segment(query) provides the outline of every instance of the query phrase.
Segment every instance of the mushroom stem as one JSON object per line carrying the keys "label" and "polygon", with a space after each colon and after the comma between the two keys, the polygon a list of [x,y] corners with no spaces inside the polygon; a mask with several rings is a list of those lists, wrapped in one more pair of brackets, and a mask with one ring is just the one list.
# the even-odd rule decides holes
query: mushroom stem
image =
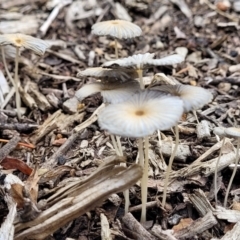
{"label": "mushroom stem", "polygon": [[120,138],[120,136],[116,136],[118,149],[119,151],[120,156],[123,156],[123,152],[121,143]]}
{"label": "mushroom stem", "polygon": [[140,84],[140,88],[143,89],[144,89],[143,76],[143,70],[142,69],[138,69],[137,71],[139,79]]}
{"label": "mushroom stem", "polygon": [[11,75],[7,67],[7,65],[5,55],[4,49],[5,48],[1,47],[2,58],[5,70],[9,79],[13,85],[13,86],[15,90],[15,93],[17,89],[16,88],[14,80]]}
{"label": "mushroom stem", "polygon": [[115,54],[117,60],[118,58],[118,42],[116,38],[115,39]]}
{"label": "mushroom stem", "polygon": [[115,136],[111,134],[110,136],[113,144],[113,146],[115,150],[117,155],[120,156],[120,153],[118,148],[117,145],[115,138]]}
{"label": "mushroom stem", "polygon": [[228,197],[232,183],[235,176],[237,170],[237,166],[239,158],[239,154],[240,142],[240,138],[238,138],[237,147],[236,156],[234,169],[229,182],[226,193],[224,200],[224,206],[226,209]]}
{"label": "mushroom stem", "polygon": [[[129,210],[130,202],[129,193],[129,189],[126,189],[123,193],[125,201],[125,214],[127,214]],[[119,156],[123,156],[122,145],[121,146],[120,136],[116,136],[117,141],[118,149]],[[126,167],[126,163],[122,163],[121,165],[125,167]]]}
{"label": "mushroom stem", "polygon": [[222,141],[222,145],[221,146],[220,151],[216,164],[216,166],[214,174],[214,188],[215,202],[216,206],[217,204],[217,195],[218,191],[217,187],[218,189],[217,183],[217,179],[218,167],[219,163],[222,153],[223,147],[225,143],[225,136]]}
{"label": "mushroom stem", "polygon": [[196,112],[196,110],[192,110],[193,114],[195,117],[198,124],[199,124],[199,122]]}
{"label": "mushroom stem", "polygon": [[162,145],[161,134],[160,130],[156,131],[158,132],[158,137],[160,152],[159,150],[161,160],[164,162],[164,160],[161,149]]}
{"label": "mushroom stem", "polygon": [[144,139],[140,138],[138,144],[139,159],[139,162],[140,166],[144,167],[144,162],[143,147],[143,140]]}
{"label": "mushroom stem", "polygon": [[146,212],[147,196],[147,192],[148,174],[148,165],[149,159],[148,155],[149,149],[149,139],[150,138],[146,137],[144,139],[145,148],[144,165],[144,171],[143,176],[141,180],[141,190],[142,206],[141,219],[141,223],[147,222],[146,221]]}
{"label": "mushroom stem", "polygon": [[16,51],[15,66],[15,77],[14,77],[16,92],[16,102],[17,114],[19,119],[21,118],[21,114],[20,110],[21,106],[21,101],[19,91],[18,89],[19,85],[18,71],[19,61],[19,47],[16,47]]}
{"label": "mushroom stem", "polygon": [[163,197],[162,202],[162,206],[164,207],[166,203],[167,191],[167,189],[169,178],[170,173],[172,168],[172,164],[178,148],[179,142],[179,134],[178,125],[176,125],[175,128],[176,139],[174,149],[171,155],[167,169],[166,175],[164,183]]}

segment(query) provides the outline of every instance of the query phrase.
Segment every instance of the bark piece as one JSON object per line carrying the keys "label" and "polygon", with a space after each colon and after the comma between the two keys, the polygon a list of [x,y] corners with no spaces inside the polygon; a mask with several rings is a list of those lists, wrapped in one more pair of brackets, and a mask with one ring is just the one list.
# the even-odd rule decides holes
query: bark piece
{"label": "bark piece", "polygon": [[216,219],[213,215],[211,211],[205,215],[205,216],[194,221],[191,225],[176,232],[174,235],[177,239],[191,239],[198,234],[203,232],[211,228],[218,223]]}
{"label": "bark piece", "polygon": [[[186,162],[186,158],[191,155],[191,153],[188,145],[179,145],[176,154],[175,159],[176,159],[182,162]],[[175,144],[173,144],[170,142],[162,141],[161,144],[161,148],[160,150],[164,156],[169,157],[171,156],[172,150],[174,148]]]}
{"label": "bark piece", "polygon": [[157,239],[145,229],[133,216],[131,213],[127,213],[122,219],[123,222],[126,227],[135,234],[137,238],[135,239],[140,240],[144,239],[146,240]]}
{"label": "bark piece", "polygon": [[133,165],[126,169],[127,168],[116,166],[120,163],[115,159],[104,164],[100,168],[103,172],[99,175],[99,168],[95,173],[90,176],[89,183],[87,180],[83,189],[81,185],[83,183],[76,180],[74,184],[68,184],[68,187],[74,195],[67,195],[60,194],[57,202],[40,214],[39,217],[27,223],[18,223],[16,226],[16,231],[15,240],[39,239],[43,239],[54,232],[61,227],[97,206],[104,200],[106,199],[113,193],[122,191],[128,188],[141,178],[142,174],[142,168],[138,165]]}
{"label": "bark piece", "polygon": [[197,125],[197,129],[196,130],[198,139],[201,139],[202,141],[202,139],[211,137],[210,130],[208,122],[209,121],[203,120]]}

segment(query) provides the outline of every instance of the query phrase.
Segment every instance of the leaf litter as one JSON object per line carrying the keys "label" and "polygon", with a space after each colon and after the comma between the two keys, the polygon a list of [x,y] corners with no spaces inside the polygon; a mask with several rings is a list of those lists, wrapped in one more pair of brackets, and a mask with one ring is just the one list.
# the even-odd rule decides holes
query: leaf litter
{"label": "leaf litter", "polygon": [[[226,138],[218,166],[217,181],[218,202],[214,198],[214,189],[213,178],[222,141],[212,132],[215,127],[238,127],[240,119],[239,98],[239,72],[240,56],[239,39],[237,34],[239,13],[238,1],[219,0],[189,1],[127,1],[123,2],[109,1],[59,1],[35,0],[30,6],[24,1],[4,1],[0,5],[0,34],[25,34],[45,40],[49,47],[44,56],[39,57],[28,50],[21,49],[19,60],[19,92],[22,103],[19,110],[21,117],[16,114],[16,103],[13,83],[7,74],[0,54],[1,85],[0,98],[0,144],[1,168],[0,172],[1,188],[0,216],[1,226],[0,236],[4,239],[43,239],[51,235],[53,239],[152,239],[235,239],[239,234],[239,175],[237,170],[227,201],[227,207],[222,206],[232,171],[231,165],[235,162],[237,141],[232,138]],[[167,190],[167,205],[161,206],[162,195],[167,164],[175,144],[175,132],[170,130],[152,134],[149,140],[149,155],[147,209],[147,221],[140,225],[141,198],[139,181],[142,173],[141,168],[135,162],[138,157],[136,141],[131,138],[120,138],[124,157],[116,156],[115,147],[108,132],[102,131],[97,123],[98,115],[104,107],[100,94],[91,95],[79,103],[74,94],[85,85],[101,81],[91,76],[76,76],[89,67],[99,67],[109,61],[116,62],[114,38],[104,36],[98,37],[91,34],[91,26],[95,23],[114,19],[131,20],[143,30],[142,36],[127,40],[119,39],[117,44],[119,57],[123,59],[136,54],[154,53],[156,60],[175,53],[186,59],[184,62],[170,66],[151,66],[147,72],[143,72],[143,84],[147,87],[169,84],[185,84],[203,87],[211,92],[214,99],[195,114],[187,113],[178,123],[180,134],[180,143],[173,165]],[[12,48],[3,46],[5,54],[7,66],[12,77],[14,76],[14,60],[16,53]],[[106,81],[116,81],[118,74],[122,75],[122,82],[138,77],[128,69],[108,77]],[[124,216],[124,198],[121,191],[129,189],[131,203],[130,212]],[[117,193],[118,201],[114,202],[111,198]],[[13,175],[15,180],[9,183],[7,179]],[[127,168],[119,165],[122,161],[127,163]]]}

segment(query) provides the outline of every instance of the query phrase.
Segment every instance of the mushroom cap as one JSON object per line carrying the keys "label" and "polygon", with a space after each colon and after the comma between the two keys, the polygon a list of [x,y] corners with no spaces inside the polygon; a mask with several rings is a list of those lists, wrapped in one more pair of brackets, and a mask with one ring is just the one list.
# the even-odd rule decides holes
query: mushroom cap
{"label": "mushroom cap", "polygon": [[[16,48],[10,45],[4,45],[6,46],[2,46],[4,53],[6,59],[15,59],[16,55]],[[0,56],[2,59],[2,51],[0,51]]]}
{"label": "mushroom cap", "polygon": [[240,128],[232,127],[228,127],[230,128],[225,128],[225,134],[230,137],[240,138]]}
{"label": "mushroom cap", "polygon": [[165,85],[152,87],[151,90],[156,90],[170,93],[171,94],[179,97],[183,100],[184,112],[187,112],[201,108],[206,104],[212,101],[213,95],[207,90],[201,87],[199,87],[188,85],[177,84],[175,85]]}
{"label": "mushroom cap", "polygon": [[96,23],[92,26],[92,33],[96,35],[101,35],[99,36],[107,35],[111,36],[115,38],[122,39],[126,39],[136,37],[141,35],[142,31],[140,27],[133,23],[125,20],[111,20],[109,21],[104,21]]}
{"label": "mushroom cap", "polygon": [[88,68],[82,71],[79,71],[77,75],[77,77],[93,77],[105,80],[110,80],[114,79],[114,80],[118,79],[122,81],[126,81],[131,79],[132,78],[136,78],[137,76],[136,72],[130,71],[122,71],[114,69],[111,69],[99,67],[91,67],[93,68]]}
{"label": "mushroom cap", "polygon": [[4,34],[0,35],[0,46],[7,45],[12,45],[19,48],[22,47],[29,49],[33,51],[37,54],[39,55],[43,55],[45,53],[46,49],[50,47],[50,45],[45,41],[31,36],[19,33],[15,33],[17,34]]}
{"label": "mushroom cap", "polygon": [[85,85],[75,93],[75,95],[78,99],[80,101],[89,96],[94,94],[100,91],[104,101],[104,102],[113,103],[117,103],[128,99],[129,98],[136,92],[140,89],[140,85],[137,81],[131,80],[133,81],[121,82],[114,82],[104,83],[100,82],[88,84]]}
{"label": "mushroom cap", "polygon": [[137,81],[131,80],[133,81],[129,81],[121,83],[104,84],[105,86],[106,87],[102,89],[101,94],[104,100],[104,102],[113,103],[111,104],[118,103],[124,101],[128,99],[138,91],[140,90],[140,86],[138,81]]}
{"label": "mushroom cap", "polygon": [[102,89],[102,83],[98,82],[96,83],[86,84],[78,90],[75,93],[76,98],[80,101],[81,101],[85,98],[92,95],[97,93],[101,91]]}
{"label": "mushroom cap", "polygon": [[213,133],[216,135],[220,136],[221,137],[225,137],[226,136],[225,129],[226,128],[220,127],[216,127],[213,129]]}
{"label": "mushroom cap", "polygon": [[159,59],[153,59],[155,55],[154,53],[147,53],[143,54],[138,54],[125,58],[109,61],[103,64],[102,67],[113,68],[117,68],[144,69],[148,68],[152,66],[156,66],[171,65],[176,64],[181,62],[185,59],[184,58],[177,54],[172,55]]}
{"label": "mushroom cap", "polygon": [[182,100],[177,97],[169,96],[162,96],[156,91],[143,90],[145,91],[140,91],[127,100],[123,102],[116,104],[112,104],[108,106],[99,113],[98,121],[101,128],[108,131],[113,134],[128,137],[135,137],[135,138],[147,136],[151,134],[157,130],[164,130],[168,129],[177,124],[177,122],[180,118],[183,112],[183,106]]}

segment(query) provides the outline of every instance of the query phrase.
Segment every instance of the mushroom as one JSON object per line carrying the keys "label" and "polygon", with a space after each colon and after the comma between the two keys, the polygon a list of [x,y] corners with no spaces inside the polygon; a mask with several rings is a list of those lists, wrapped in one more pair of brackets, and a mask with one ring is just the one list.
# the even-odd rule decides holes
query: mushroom
{"label": "mushroom", "polygon": [[[183,103],[184,112],[194,111],[202,107],[206,104],[211,101],[213,97],[211,93],[203,88],[194,86],[178,84],[174,85],[170,85],[154,86],[149,89],[154,90],[155,90],[163,92],[170,93],[171,95],[180,97],[182,99]],[[165,179],[163,195],[162,204],[164,207],[166,202],[167,189],[168,181],[174,158],[176,154],[179,143],[179,134],[178,125],[175,126],[176,140],[175,145],[169,161]]]}
{"label": "mushroom", "polygon": [[127,39],[137,37],[141,35],[142,31],[140,27],[135,24],[125,20],[121,20],[117,19],[119,20],[114,20],[104,21],[96,23],[92,26],[92,33],[96,35],[103,36],[108,35],[114,37],[115,41],[115,52],[116,58],[118,58],[117,41],[117,39]]}
{"label": "mushroom", "polygon": [[237,139],[237,145],[236,154],[234,170],[233,171],[228,185],[224,200],[224,207],[228,206],[227,205],[227,201],[231,186],[237,170],[237,165],[239,160],[239,156],[240,140],[240,128],[232,127],[230,127],[225,129],[225,134],[229,137],[233,137]]}
{"label": "mushroom", "polygon": [[[104,102],[111,103],[117,103],[127,99],[131,97],[134,93],[140,89],[140,87],[138,81],[130,80],[132,81],[122,82],[110,82],[106,83],[102,82],[98,82],[90,84],[85,85],[75,93],[75,95],[80,101],[88,96],[89,96],[98,92],[101,92]],[[117,155],[122,156],[123,156],[122,146],[121,144],[120,137],[116,135],[116,139],[115,141],[115,136],[111,133],[110,137]],[[125,204],[125,211],[127,212],[130,204],[129,199],[129,192],[127,189],[125,192],[124,190]]]}
{"label": "mushroom", "polygon": [[[155,131],[159,129],[164,130],[168,129],[175,125],[183,113],[183,103],[178,97],[168,96],[160,96],[158,91],[143,90],[135,94],[126,101],[115,104],[108,105],[107,107],[100,112],[98,119],[99,124],[101,128],[108,131],[113,134],[128,137],[139,138],[138,144],[140,165],[144,168],[144,172],[141,185],[142,193],[142,209],[141,222],[145,222],[146,220],[147,185],[148,173],[148,140],[147,136],[151,135]],[[145,137],[145,156],[144,158],[143,141],[143,137]]]}
{"label": "mushroom", "polygon": [[220,150],[218,158],[216,163],[216,167],[214,173],[214,192],[215,200],[216,206],[218,201],[217,198],[218,188],[217,183],[217,179],[218,167],[220,159],[222,154],[223,146],[224,146],[226,137],[225,128],[221,127],[216,127],[213,129],[213,133],[218,137],[224,138],[222,140],[222,144]]}
{"label": "mushroom", "polygon": [[103,64],[102,67],[117,69],[125,69],[123,68],[129,69],[133,69],[137,71],[139,78],[141,88],[144,89],[143,78],[143,70],[144,70],[153,66],[173,65],[181,62],[185,59],[184,58],[177,54],[172,55],[159,59],[154,59],[155,54],[153,53],[146,53],[144,54],[138,54],[125,58],[109,61]]}
{"label": "mushroom", "polygon": [[16,48],[15,67],[15,71],[14,82],[13,80],[16,93],[16,102],[18,118],[22,117],[21,116],[20,112],[21,102],[21,101],[18,88],[20,86],[20,82],[18,78],[18,72],[19,56],[19,52],[21,47],[32,50],[33,51],[37,54],[39,55],[43,55],[48,47],[49,47],[49,44],[45,42],[45,41],[28,35],[17,33],[15,34],[6,34],[0,35],[0,46],[11,45],[15,47]]}
{"label": "mushroom", "polygon": [[132,81],[122,82],[110,82],[106,83],[98,82],[84,85],[84,86],[77,91],[76,90],[75,96],[81,101],[85,98],[89,96],[98,92],[101,92],[104,102],[111,103],[117,103],[127,99],[132,96],[135,92],[139,90],[140,88],[138,81],[130,80]]}

